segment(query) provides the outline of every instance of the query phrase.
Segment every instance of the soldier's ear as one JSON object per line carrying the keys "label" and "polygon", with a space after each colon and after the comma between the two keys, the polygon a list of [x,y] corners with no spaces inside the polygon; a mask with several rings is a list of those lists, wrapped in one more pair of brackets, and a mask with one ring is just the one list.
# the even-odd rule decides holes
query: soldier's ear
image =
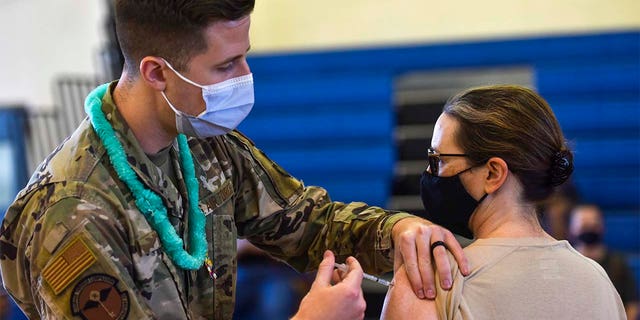
{"label": "soldier's ear", "polygon": [[166,86],[165,72],[172,72],[168,68],[166,64],[163,59],[157,57],[147,56],[142,59],[140,63],[139,70],[140,75],[143,81],[149,86],[154,89],[158,91],[164,91]]}

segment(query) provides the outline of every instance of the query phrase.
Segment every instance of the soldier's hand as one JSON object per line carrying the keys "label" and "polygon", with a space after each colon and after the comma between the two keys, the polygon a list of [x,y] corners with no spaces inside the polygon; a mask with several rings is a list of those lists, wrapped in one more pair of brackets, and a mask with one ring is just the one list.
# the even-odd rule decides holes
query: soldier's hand
{"label": "soldier's hand", "polygon": [[[349,269],[347,273],[340,273],[334,269],[335,257],[331,251],[325,251],[323,260],[320,265],[315,279],[309,292],[302,300],[299,310],[292,319],[299,320],[318,319],[322,320],[329,319],[363,319],[366,306],[361,287],[363,276],[363,271],[357,260],[351,256],[345,261]],[[331,284],[332,277],[337,283],[334,285]]]}
{"label": "soldier's hand", "polygon": [[[452,284],[452,277],[450,265],[446,252],[447,248],[453,254],[463,275],[469,275],[469,266],[461,246],[450,231],[421,218],[416,217],[403,219],[397,222],[392,229],[392,234],[394,245],[394,270],[398,270],[400,266],[404,264],[406,272],[414,292],[420,299],[434,299],[436,293],[434,281],[434,269],[431,264],[435,261],[437,271],[441,280],[440,285],[442,289],[449,290]],[[445,242],[446,246],[435,246],[431,253],[431,245],[439,241]]]}

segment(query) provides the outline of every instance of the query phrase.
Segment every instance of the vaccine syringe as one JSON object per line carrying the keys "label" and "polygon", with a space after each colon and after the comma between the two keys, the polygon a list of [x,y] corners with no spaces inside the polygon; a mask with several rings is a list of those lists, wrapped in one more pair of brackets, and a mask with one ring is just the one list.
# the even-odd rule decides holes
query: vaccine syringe
{"label": "vaccine syringe", "polygon": [[[386,280],[366,273],[362,273],[364,278],[380,284],[389,287],[393,285],[392,282]],[[335,268],[339,269],[343,272],[348,272],[348,267],[344,264],[334,263]]]}

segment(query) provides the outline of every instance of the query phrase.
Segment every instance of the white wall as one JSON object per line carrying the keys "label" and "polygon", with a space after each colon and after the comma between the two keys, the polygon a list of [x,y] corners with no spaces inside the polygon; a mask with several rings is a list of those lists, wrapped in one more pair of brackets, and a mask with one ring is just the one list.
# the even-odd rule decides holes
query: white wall
{"label": "white wall", "polygon": [[640,28],[640,0],[454,0],[448,1],[422,0],[262,0],[257,2],[252,27],[252,46],[257,50],[283,50],[316,48],[404,43],[421,43],[437,41],[457,41],[470,39],[560,33],[587,32],[628,28]]}
{"label": "white wall", "polygon": [[104,1],[92,0],[0,0],[0,105],[15,103],[24,104],[33,108],[45,108],[53,105],[52,88],[54,76],[66,74],[95,74],[94,63],[103,38],[102,29],[103,23]]}
{"label": "white wall", "polygon": [[[640,0],[455,0],[450,1],[420,0],[258,0],[252,22],[252,47],[254,52],[262,52],[412,43],[421,43],[512,36],[640,28]],[[36,109],[53,105],[51,90],[54,77],[63,74],[95,74],[98,69],[96,56],[104,38],[103,29],[106,2],[102,0],[0,0],[0,105],[11,103],[23,103]]]}

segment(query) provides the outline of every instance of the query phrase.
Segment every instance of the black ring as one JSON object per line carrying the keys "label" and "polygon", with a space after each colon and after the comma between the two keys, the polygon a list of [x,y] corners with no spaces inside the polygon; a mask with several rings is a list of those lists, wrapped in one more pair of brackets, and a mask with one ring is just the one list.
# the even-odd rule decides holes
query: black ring
{"label": "black ring", "polygon": [[445,243],[442,241],[437,241],[433,243],[432,243],[430,247],[431,248],[431,252],[433,252],[436,247],[441,246],[445,247],[445,249],[447,248]]}

